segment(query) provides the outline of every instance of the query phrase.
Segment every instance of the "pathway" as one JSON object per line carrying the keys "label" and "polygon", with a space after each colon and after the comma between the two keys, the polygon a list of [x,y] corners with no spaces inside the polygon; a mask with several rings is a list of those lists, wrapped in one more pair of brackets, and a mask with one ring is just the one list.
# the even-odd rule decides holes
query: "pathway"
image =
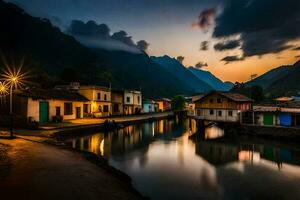
{"label": "pathway", "polygon": [[110,172],[86,160],[82,155],[69,150],[58,148],[53,146],[21,139],[13,140],[0,140],[0,183],[1,199],[16,199],[45,200],[86,199],[118,199],[127,199],[132,200],[141,198],[132,189],[130,185],[115,176]]}

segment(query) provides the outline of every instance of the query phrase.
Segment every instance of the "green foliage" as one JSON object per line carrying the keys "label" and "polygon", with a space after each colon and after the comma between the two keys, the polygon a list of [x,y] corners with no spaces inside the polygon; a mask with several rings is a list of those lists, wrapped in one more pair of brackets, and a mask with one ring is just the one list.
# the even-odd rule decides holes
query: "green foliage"
{"label": "green foliage", "polygon": [[231,91],[232,92],[238,93],[246,96],[252,99],[256,102],[261,102],[265,100],[264,92],[263,87],[255,85],[257,86],[246,87],[246,85],[242,83],[235,83],[235,85]]}
{"label": "green foliage", "polygon": [[184,97],[180,95],[175,97],[172,99],[171,106],[173,111],[174,110],[184,110],[185,108],[185,104],[186,102]]}

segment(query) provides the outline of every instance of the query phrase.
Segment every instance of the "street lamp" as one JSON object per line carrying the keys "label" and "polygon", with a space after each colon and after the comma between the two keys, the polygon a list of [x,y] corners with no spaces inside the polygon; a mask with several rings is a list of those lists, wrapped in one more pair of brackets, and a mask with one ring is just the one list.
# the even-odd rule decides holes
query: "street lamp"
{"label": "street lamp", "polygon": [[[25,80],[27,73],[22,74],[21,71],[21,67],[17,70],[9,68],[8,67],[6,71],[4,71],[3,78],[6,83],[5,84],[6,86],[2,88],[4,90],[5,87],[7,92],[7,85],[10,89],[10,93],[9,91],[10,97],[10,113],[9,111],[11,123],[10,124],[10,137],[13,137],[13,89],[17,89],[25,85]],[[0,89],[1,91],[1,87]]]}
{"label": "street lamp", "polygon": [[8,87],[6,83],[4,82],[0,82],[0,97],[6,96],[8,93]]}

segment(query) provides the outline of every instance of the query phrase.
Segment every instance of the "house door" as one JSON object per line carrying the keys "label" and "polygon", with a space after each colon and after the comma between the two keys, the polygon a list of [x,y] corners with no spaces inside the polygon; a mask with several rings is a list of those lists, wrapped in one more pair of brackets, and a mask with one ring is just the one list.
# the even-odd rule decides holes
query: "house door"
{"label": "house door", "polygon": [[81,118],[81,107],[76,107],[76,117],[77,119]]}
{"label": "house door", "polygon": [[56,116],[61,116],[61,108],[60,107],[56,107]]}
{"label": "house door", "polygon": [[39,122],[42,123],[48,122],[49,109],[49,105],[48,102],[47,102],[43,101],[45,102],[40,102],[39,105]]}
{"label": "house door", "polygon": [[271,113],[264,113],[263,121],[264,125],[273,125],[273,114]]}

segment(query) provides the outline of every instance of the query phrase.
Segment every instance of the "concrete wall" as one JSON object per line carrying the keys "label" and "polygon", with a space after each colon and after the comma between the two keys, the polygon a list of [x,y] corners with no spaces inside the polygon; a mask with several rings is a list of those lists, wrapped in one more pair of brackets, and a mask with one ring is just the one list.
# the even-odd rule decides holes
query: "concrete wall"
{"label": "concrete wall", "polygon": [[[209,120],[214,121],[219,121],[238,122],[239,120],[239,115],[237,110],[218,109],[201,109],[197,108],[196,111],[196,118],[201,119]],[[219,111],[223,114],[220,117],[219,114],[218,115]],[[229,111],[232,111],[232,116],[229,115]],[[210,110],[213,110],[213,114],[210,114]]]}

